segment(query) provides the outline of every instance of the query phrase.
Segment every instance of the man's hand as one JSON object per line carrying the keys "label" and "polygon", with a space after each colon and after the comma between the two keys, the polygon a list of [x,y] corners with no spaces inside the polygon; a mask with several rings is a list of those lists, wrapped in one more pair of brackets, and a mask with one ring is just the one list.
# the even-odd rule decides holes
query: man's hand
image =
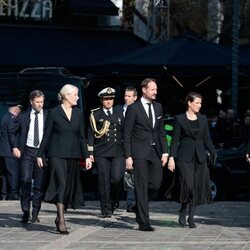
{"label": "man's hand", "polygon": [[85,163],[85,164],[87,170],[92,168],[92,162],[91,158],[86,158]]}
{"label": "man's hand", "polygon": [[43,168],[43,161],[41,157],[37,157],[37,164],[39,168]]}
{"label": "man's hand", "polygon": [[132,157],[128,157],[126,160],[126,169],[133,169],[133,161]]}
{"label": "man's hand", "polygon": [[250,165],[250,158],[249,154],[246,154],[246,159],[247,163],[249,163]]}
{"label": "man's hand", "polygon": [[21,153],[19,149],[17,148],[13,148],[13,152],[12,152],[14,156],[14,157],[19,158],[21,157]]}
{"label": "man's hand", "polygon": [[163,168],[166,164],[168,160],[168,155],[167,154],[165,155],[166,154],[162,155],[161,161],[162,163]]}
{"label": "man's hand", "polygon": [[174,157],[170,157],[169,160],[168,165],[168,169],[172,172],[176,171],[175,170],[175,164]]}

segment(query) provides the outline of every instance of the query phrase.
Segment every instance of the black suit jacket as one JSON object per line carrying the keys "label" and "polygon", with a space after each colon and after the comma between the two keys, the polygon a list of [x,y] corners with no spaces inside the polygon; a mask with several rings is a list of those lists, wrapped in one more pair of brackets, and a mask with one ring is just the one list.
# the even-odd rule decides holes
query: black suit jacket
{"label": "black suit jacket", "polygon": [[162,154],[167,152],[166,134],[164,128],[163,116],[162,105],[156,102],[153,102],[153,106],[155,114],[155,125],[153,129],[152,126],[145,110],[140,99],[127,107],[124,126],[124,154],[126,158],[130,157],[135,158],[145,158],[149,153],[151,148],[151,144],[155,143],[158,155],[161,159]]}
{"label": "black suit jacket", "polygon": [[86,143],[85,130],[84,120],[82,111],[76,107],[73,108],[72,113],[71,120],[69,121],[64,111],[60,105],[50,110],[49,110],[45,125],[45,129],[42,141],[38,151],[37,157],[41,157],[46,151],[46,157],[65,158],[73,158],[78,159],[82,157],[86,158],[88,155]]}
{"label": "black suit jacket", "polygon": [[[19,148],[22,154],[26,146],[28,134],[30,123],[30,117],[31,109],[29,109],[26,111],[21,113],[19,117],[19,121],[20,139],[20,144]],[[47,115],[47,111],[45,110],[43,110],[43,116],[44,126],[46,121]],[[12,148],[14,148],[16,143],[12,134],[11,139]]]}
{"label": "black suit jacket", "polygon": [[2,117],[1,121],[0,136],[0,156],[5,157],[13,157],[12,148],[15,147],[19,147],[19,138],[18,133],[19,133],[18,129],[19,125],[19,117],[15,117],[9,112],[8,112]]}
{"label": "black suit jacket", "polygon": [[186,113],[176,116],[171,147],[170,156],[176,157],[177,161],[186,162],[191,162],[195,153],[197,155],[199,162],[204,162],[207,160],[206,153],[207,148],[210,152],[210,153],[215,155],[216,153],[215,149],[210,137],[207,118],[205,115],[198,114],[197,118],[198,120],[198,125],[199,131],[196,137],[191,130],[191,127],[186,115]]}

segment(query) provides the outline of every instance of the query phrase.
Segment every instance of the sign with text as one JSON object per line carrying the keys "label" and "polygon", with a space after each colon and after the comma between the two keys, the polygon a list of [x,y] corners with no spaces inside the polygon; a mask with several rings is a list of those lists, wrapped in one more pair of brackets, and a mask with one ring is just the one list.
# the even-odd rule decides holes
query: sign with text
{"label": "sign with text", "polygon": [[52,2],[51,0],[0,0],[0,17],[14,17],[17,19],[28,19],[44,21],[49,20],[52,18],[52,11],[53,7]]}

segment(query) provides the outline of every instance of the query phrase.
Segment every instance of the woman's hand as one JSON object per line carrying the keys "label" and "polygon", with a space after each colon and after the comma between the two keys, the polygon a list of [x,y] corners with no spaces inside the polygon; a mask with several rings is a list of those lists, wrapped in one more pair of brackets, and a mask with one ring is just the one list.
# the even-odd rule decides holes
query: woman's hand
{"label": "woman's hand", "polygon": [[171,172],[174,172],[175,170],[175,164],[174,157],[169,157],[168,168]]}

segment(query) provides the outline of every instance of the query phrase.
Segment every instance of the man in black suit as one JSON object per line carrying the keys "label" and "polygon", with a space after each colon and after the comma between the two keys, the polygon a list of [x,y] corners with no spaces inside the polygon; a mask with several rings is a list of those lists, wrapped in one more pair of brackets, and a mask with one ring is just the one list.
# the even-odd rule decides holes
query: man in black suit
{"label": "man in black suit", "polygon": [[[29,219],[30,215],[30,206],[31,200],[33,209],[31,222],[40,222],[38,216],[41,206],[41,202],[43,198],[44,192],[44,175],[45,169],[38,166],[36,161],[37,153],[39,147],[43,136],[45,120],[46,120],[47,112],[43,110],[44,100],[44,96],[43,92],[39,90],[36,90],[31,92],[29,97],[31,106],[31,108],[29,109],[20,116],[19,126],[20,132],[20,146],[18,150],[18,148],[14,149],[14,154],[17,157],[21,155],[21,206],[23,213],[21,223],[27,223]],[[32,180],[33,178],[33,194],[31,196]]]}
{"label": "man in black suit", "polygon": [[98,183],[100,195],[101,211],[103,217],[111,217],[112,214],[118,202],[121,188],[122,180],[125,168],[125,161],[123,155],[122,132],[124,118],[121,110],[115,109],[114,107],[115,89],[107,87],[98,93],[103,107],[93,110],[90,116],[90,120],[91,126],[88,132],[88,143],[90,158],[97,163],[96,164],[98,173]]}
{"label": "man in black suit", "polygon": [[137,101],[135,103],[128,106],[126,113],[124,128],[124,152],[126,160],[126,169],[134,169],[136,202],[136,218],[139,225],[139,230],[144,231],[154,231],[155,229],[150,225],[149,216],[148,191],[154,192],[159,189],[161,184],[163,171],[162,168],[166,163],[168,158],[163,119],[163,114],[162,105],[155,101],[157,93],[157,85],[155,79],[148,78],[143,80],[141,84],[142,92],[142,97]]}
{"label": "man in black suit", "polygon": [[[8,112],[2,117],[1,122],[1,127],[0,129],[1,133],[0,138],[0,156],[4,158],[3,174],[2,179],[2,199],[13,200],[19,200],[19,191],[20,169],[20,162],[18,158],[13,155],[12,148],[19,147],[19,141],[14,139],[19,135],[17,130],[18,126],[18,117],[21,111],[22,106],[18,104],[10,104],[9,107]],[[12,135],[13,130],[16,132]]]}

